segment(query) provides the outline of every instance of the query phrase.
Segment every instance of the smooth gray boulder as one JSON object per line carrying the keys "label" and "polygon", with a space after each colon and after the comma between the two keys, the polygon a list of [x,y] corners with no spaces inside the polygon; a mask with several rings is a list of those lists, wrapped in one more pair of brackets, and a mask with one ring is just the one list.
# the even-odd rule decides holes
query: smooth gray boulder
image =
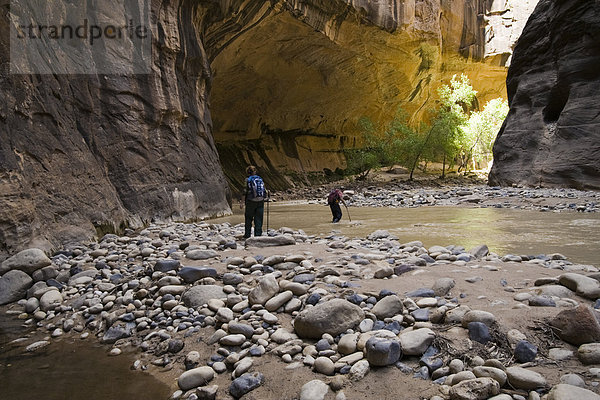
{"label": "smooth gray boulder", "polygon": [[214,377],[215,372],[211,367],[205,366],[196,368],[183,372],[179,377],[177,382],[180,389],[186,391],[196,387],[203,386],[210,382]]}
{"label": "smooth gray boulder", "polygon": [[0,305],[2,305],[17,301],[25,297],[27,290],[33,285],[33,279],[26,273],[20,270],[11,270],[0,277]]}
{"label": "smooth gray boulder", "polygon": [[280,246],[295,245],[296,243],[295,239],[291,236],[287,235],[279,235],[277,236],[259,236],[247,238],[245,242],[246,246],[257,247],[265,247]]}
{"label": "smooth gray boulder", "polygon": [[61,293],[57,290],[49,290],[41,296],[39,301],[41,310],[46,311],[52,310],[61,305],[63,300]]}
{"label": "smooth gray boulder", "polygon": [[382,320],[386,318],[390,318],[398,314],[402,314],[403,308],[403,304],[401,299],[396,295],[391,295],[383,298],[376,303],[371,310],[372,313],[376,315],[378,319]]}
{"label": "smooth gray boulder", "polygon": [[600,400],[600,395],[597,394],[587,389],[572,385],[566,384],[561,383],[553,387],[544,399],[549,400]]}
{"label": "smooth gray boulder", "polygon": [[576,273],[565,273],[559,277],[559,284],[566,287],[581,296],[591,300],[597,300],[600,296],[600,283],[598,280]]}
{"label": "smooth gray boulder", "polygon": [[42,250],[35,248],[31,248],[22,251],[7,259],[0,264],[0,276],[11,270],[20,270],[30,275],[35,271],[51,264],[51,261]]}
{"label": "smooth gray boulder", "polygon": [[212,285],[196,285],[191,288],[182,294],[181,298],[184,304],[188,307],[196,308],[208,303],[212,299],[221,299],[225,300],[227,298],[227,294],[223,290],[222,286]]}
{"label": "smooth gray boulder", "polygon": [[306,309],[299,313],[294,322],[294,327],[295,331],[299,337],[304,338],[320,339],[324,333],[328,333],[335,337],[349,329],[356,327],[364,318],[364,313],[361,308],[343,299],[333,299],[328,301]]}
{"label": "smooth gray boulder", "polygon": [[546,379],[539,373],[535,371],[517,366],[513,366],[506,369],[506,372],[509,384],[516,389],[531,390],[544,387],[547,385]]}
{"label": "smooth gray boulder", "polygon": [[423,328],[399,334],[399,340],[401,345],[402,353],[405,355],[423,355],[434,339],[436,335],[434,331],[428,328]]}
{"label": "smooth gray boulder", "polygon": [[208,250],[194,249],[196,250],[191,250],[186,253],[186,258],[193,260],[205,260],[213,258],[218,257],[218,253],[216,251],[212,250]]}
{"label": "smooth gray boulder", "polygon": [[577,354],[579,359],[582,363],[586,365],[595,364],[600,364],[600,343],[589,343],[579,346]]}
{"label": "smooth gray boulder", "polygon": [[278,293],[279,293],[279,285],[276,278],[273,274],[267,274],[259,280],[258,285],[254,288],[251,291],[248,295],[248,300],[251,305],[258,304],[263,305]]}

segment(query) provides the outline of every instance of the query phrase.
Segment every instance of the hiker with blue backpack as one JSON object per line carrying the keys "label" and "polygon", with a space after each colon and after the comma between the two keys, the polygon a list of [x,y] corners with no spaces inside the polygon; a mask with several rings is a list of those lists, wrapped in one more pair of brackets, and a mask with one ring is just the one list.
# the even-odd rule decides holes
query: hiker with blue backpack
{"label": "hiker with blue backpack", "polygon": [[255,166],[251,165],[246,170],[247,176],[244,195],[245,203],[245,238],[251,237],[252,225],[254,222],[254,236],[262,236],[262,231],[264,208],[264,203],[268,196],[262,178],[257,174],[257,170]]}

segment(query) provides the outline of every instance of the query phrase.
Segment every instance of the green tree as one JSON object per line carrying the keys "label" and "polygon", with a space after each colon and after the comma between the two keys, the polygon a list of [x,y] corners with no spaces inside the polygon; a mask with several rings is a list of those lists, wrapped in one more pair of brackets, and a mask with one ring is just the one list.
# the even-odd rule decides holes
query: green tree
{"label": "green tree", "polygon": [[490,100],[481,111],[476,111],[472,113],[463,129],[465,133],[466,152],[465,153],[468,158],[467,162],[471,161],[474,166],[477,162],[488,161],[492,160],[492,149],[494,142],[503,122],[507,115],[509,110],[508,102],[504,99],[500,98]]}
{"label": "green tree", "polygon": [[469,119],[469,115],[473,109],[477,93],[473,88],[467,76],[463,74],[457,79],[456,74],[452,78],[449,85],[442,85],[438,90],[438,94],[440,98],[440,107],[435,113],[428,143],[430,147],[427,157],[430,161],[443,161],[442,177],[445,177],[446,163],[453,165],[455,159],[459,158],[465,149],[466,137],[464,127]]}

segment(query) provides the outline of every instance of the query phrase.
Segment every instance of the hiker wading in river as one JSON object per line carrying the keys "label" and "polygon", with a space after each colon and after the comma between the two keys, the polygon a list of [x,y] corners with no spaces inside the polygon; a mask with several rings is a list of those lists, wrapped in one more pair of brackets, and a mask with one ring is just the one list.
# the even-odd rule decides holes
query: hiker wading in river
{"label": "hiker wading in river", "polygon": [[331,211],[333,219],[332,222],[336,223],[340,221],[342,217],[342,211],[340,205],[339,206],[340,200],[346,207],[346,204],[343,198],[343,194],[341,190],[335,188],[332,189],[327,198],[327,201]]}
{"label": "hiker wading in river", "polygon": [[254,222],[254,236],[262,236],[262,231],[264,208],[264,203],[267,198],[267,192],[265,188],[264,183],[261,177],[257,175],[257,171],[256,167],[251,165],[246,170],[248,177],[245,182],[244,201],[245,199],[245,232],[244,237],[247,238],[251,237],[252,225]]}

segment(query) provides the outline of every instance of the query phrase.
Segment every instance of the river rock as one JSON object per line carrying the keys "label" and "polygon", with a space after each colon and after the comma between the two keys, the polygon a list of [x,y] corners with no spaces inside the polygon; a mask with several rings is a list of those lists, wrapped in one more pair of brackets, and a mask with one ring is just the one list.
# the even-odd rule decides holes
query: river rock
{"label": "river rock", "polygon": [[470,322],[479,322],[483,323],[489,327],[495,322],[495,316],[491,313],[486,311],[478,310],[472,310],[465,313],[462,319],[461,323],[464,328],[467,328]]}
{"label": "river rock", "polygon": [[514,351],[514,356],[518,363],[522,363],[531,362],[536,358],[538,350],[537,346],[536,346],[529,342],[525,340],[520,340],[517,344]]}
{"label": "river rock", "polygon": [[193,283],[199,280],[208,277],[216,278],[217,274],[216,269],[207,267],[202,267],[186,266],[179,269],[178,275],[187,283]]}
{"label": "river rock", "polygon": [[461,305],[453,309],[448,310],[445,314],[445,315],[444,319],[446,323],[461,323],[466,313],[467,314],[470,310],[471,312],[471,308],[465,305]]}
{"label": "river rock", "polygon": [[212,385],[210,386],[205,386],[199,387],[196,389],[196,393],[198,400],[216,400],[217,398],[217,394],[219,387],[218,385]]}
{"label": "river rock", "polygon": [[265,303],[279,292],[279,285],[276,278],[273,274],[267,274],[260,279],[257,286],[248,294],[248,300],[251,305],[256,304],[264,305]]}
{"label": "river rock", "polygon": [[296,335],[288,331],[284,328],[278,328],[271,336],[271,340],[275,342],[276,343],[281,344],[297,339]]}
{"label": "river rock", "polygon": [[326,396],[329,391],[329,385],[320,380],[313,380],[308,382],[302,386],[300,396],[300,400],[324,400]]}
{"label": "river rock", "polygon": [[17,269],[10,270],[0,277],[0,305],[2,305],[17,301],[25,297],[27,290],[33,285],[33,279],[27,273]]}
{"label": "river rock", "polygon": [[225,300],[227,298],[227,294],[223,290],[222,286],[212,285],[196,285],[191,288],[183,293],[181,298],[184,304],[188,307],[196,308],[208,303],[212,299],[221,299]]}
{"label": "river rock", "polygon": [[450,388],[450,400],[485,400],[500,393],[500,385],[496,380],[486,377],[481,377],[462,381],[458,383]]}
{"label": "river rock", "polygon": [[470,254],[479,259],[485,257],[489,254],[489,249],[487,245],[483,244],[483,245],[478,246],[470,250],[469,251]]}
{"label": "river rock", "polygon": [[506,372],[509,384],[516,389],[531,390],[544,387],[547,385],[546,379],[542,375],[535,371],[516,366],[513,366],[506,369]]}
{"label": "river rock", "polygon": [[118,339],[126,338],[131,336],[131,332],[123,326],[117,325],[113,325],[106,331],[102,338],[102,342],[107,344],[111,344],[115,343]]}
{"label": "river rock", "polygon": [[347,355],[356,352],[359,335],[355,333],[343,335],[340,339],[338,343],[338,351],[340,354]]}
{"label": "river rock", "polygon": [[233,397],[237,399],[257,388],[264,383],[264,374],[257,372],[252,373],[246,373],[239,377],[233,380],[229,388],[229,392]]}
{"label": "river rock", "polygon": [[178,270],[180,266],[180,261],[178,260],[166,259],[161,259],[156,262],[153,268],[155,272],[156,271],[165,273],[171,271],[176,271]]}
{"label": "river rock", "polygon": [[379,300],[371,310],[372,313],[376,315],[378,319],[382,320],[386,318],[390,318],[398,314],[402,314],[403,308],[403,304],[401,299],[396,295],[389,295]]}
{"label": "river rock", "polygon": [[434,284],[432,287],[435,296],[442,297],[449,293],[451,289],[455,286],[455,282],[454,279],[450,278],[439,278]]}
{"label": "river rock", "polygon": [[592,364],[600,364],[600,343],[587,343],[581,345],[578,349],[577,355],[579,359],[582,363],[587,365]]}
{"label": "river rock", "polygon": [[368,360],[361,360],[352,365],[350,370],[349,375],[350,380],[355,381],[359,381],[366,377],[366,376],[370,371],[370,366]]}
{"label": "river rock", "polygon": [[584,388],[586,386],[585,381],[580,375],[573,373],[569,373],[571,374],[566,374],[561,376],[560,379],[560,383],[562,383],[580,387]]}
{"label": "river rock", "polygon": [[500,387],[504,386],[507,380],[507,376],[506,372],[499,368],[488,366],[478,366],[473,368],[473,372],[475,376],[479,378],[484,377],[488,377],[492,378],[497,381],[500,385]]}
{"label": "river rock", "polygon": [[435,338],[435,332],[428,328],[422,328],[411,331],[400,333],[399,338],[402,353],[408,356],[415,355],[422,356]]}
{"label": "river rock", "polygon": [[313,365],[313,369],[317,372],[325,375],[330,376],[334,375],[335,371],[335,366],[333,362],[330,358],[326,357],[319,357],[317,358],[316,358]]}
{"label": "river rock", "polygon": [[290,291],[285,291],[276,295],[270,299],[265,303],[265,308],[269,311],[275,311],[281,307],[286,303],[293,298],[293,293]]}
{"label": "river rock", "polygon": [[294,322],[294,328],[299,337],[306,338],[319,339],[324,333],[328,333],[335,337],[348,329],[352,329],[361,322],[364,317],[364,313],[361,308],[343,299],[334,299],[306,309],[299,313]]}
{"label": "river rock", "polygon": [[243,275],[235,273],[224,273],[223,276],[222,280],[224,285],[231,285],[235,286],[243,282]]}
{"label": "river rock", "polygon": [[598,320],[598,312],[593,310],[585,305],[581,305],[573,309],[563,311],[550,321],[550,325],[557,336],[559,336],[564,341],[578,346],[582,344],[596,342],[600,342],[600,324]]}
{"label": "river rock", "polygon": [[564,286],[575,292],[579,295],[588,299],[595,300],[600,297],[600,282],[597,280],[580,274],[574,273],[565,273],[559,277],[559,284]]}
{"label": "river rock", "polygon": [[387,366],[395,363],[400,359],[402,352],[400,344],[397,340],[393,339],[382,338],[374,336],[367,341],[365,348],[366,358],[372,366]]}
{"label": "river rock", "polygon": [[41,249],[31,248],[22,251],[3,261],[0,265],[0,275],[3,275],[11,270],[20,270],[30,275],[35,271],[51,264],[52,262]]}
{"label": "river rock", "polygon": [[196,387],[203,386],[210,382],[214,377],[215,371],[210,367],[206,366],[202,366],[186,371],[180,375],[177,382],[180,389],[186,391]]}
{"label": "river rock", "polygon": [[600,400],[600,395],[597,394],[589,390],[575,386],[567,384],[562,383],[553,387],[544,399],[549,400]]}
{"label": "river rock", "polygon": [[218,253],[216,251],[212,250],[208,250],[194,249],[195,250],[191,250],[186,253],[186,258],[193,260],[205,260],[213,258],[218,257]]}
{"label": "river rock", "polygon": [[58,290],[49,290],[41,296],[39,301],[40,305],[40,309],[45,312],[49,311],[54,309],[62,304],[63,298],[61,294]]}
{"label": "river rock", "polygon": [[276,236],[258,236],[247,238],[245,242],[246,246],[259,247],[267,247],[280,246],[295,245],[296,243],[295,239],[289,235],[280,235]]}
{"label": "river rock", "polygon": [[240,346],[246,341],[246,337],[242,334],[230,334],[232,335],[227,335],[221,338],[219,341],[220,344],[226,346]]}
{"label": "river rock", "polygon": [[245,336],[245,337],[249,339],[253,336],[254,332],[254,328],[251,325],[243,323],[237,323],[233,322],[228,324],[228,332],[231,334],[241,334]]}
{"label": "river rock", "polygon": [[469,322],[468,326],[467,326],[469,334],[470,339],[480,343],[484,344],[490,341],[491,337],[489,329],[487,325],[482,322]]}

